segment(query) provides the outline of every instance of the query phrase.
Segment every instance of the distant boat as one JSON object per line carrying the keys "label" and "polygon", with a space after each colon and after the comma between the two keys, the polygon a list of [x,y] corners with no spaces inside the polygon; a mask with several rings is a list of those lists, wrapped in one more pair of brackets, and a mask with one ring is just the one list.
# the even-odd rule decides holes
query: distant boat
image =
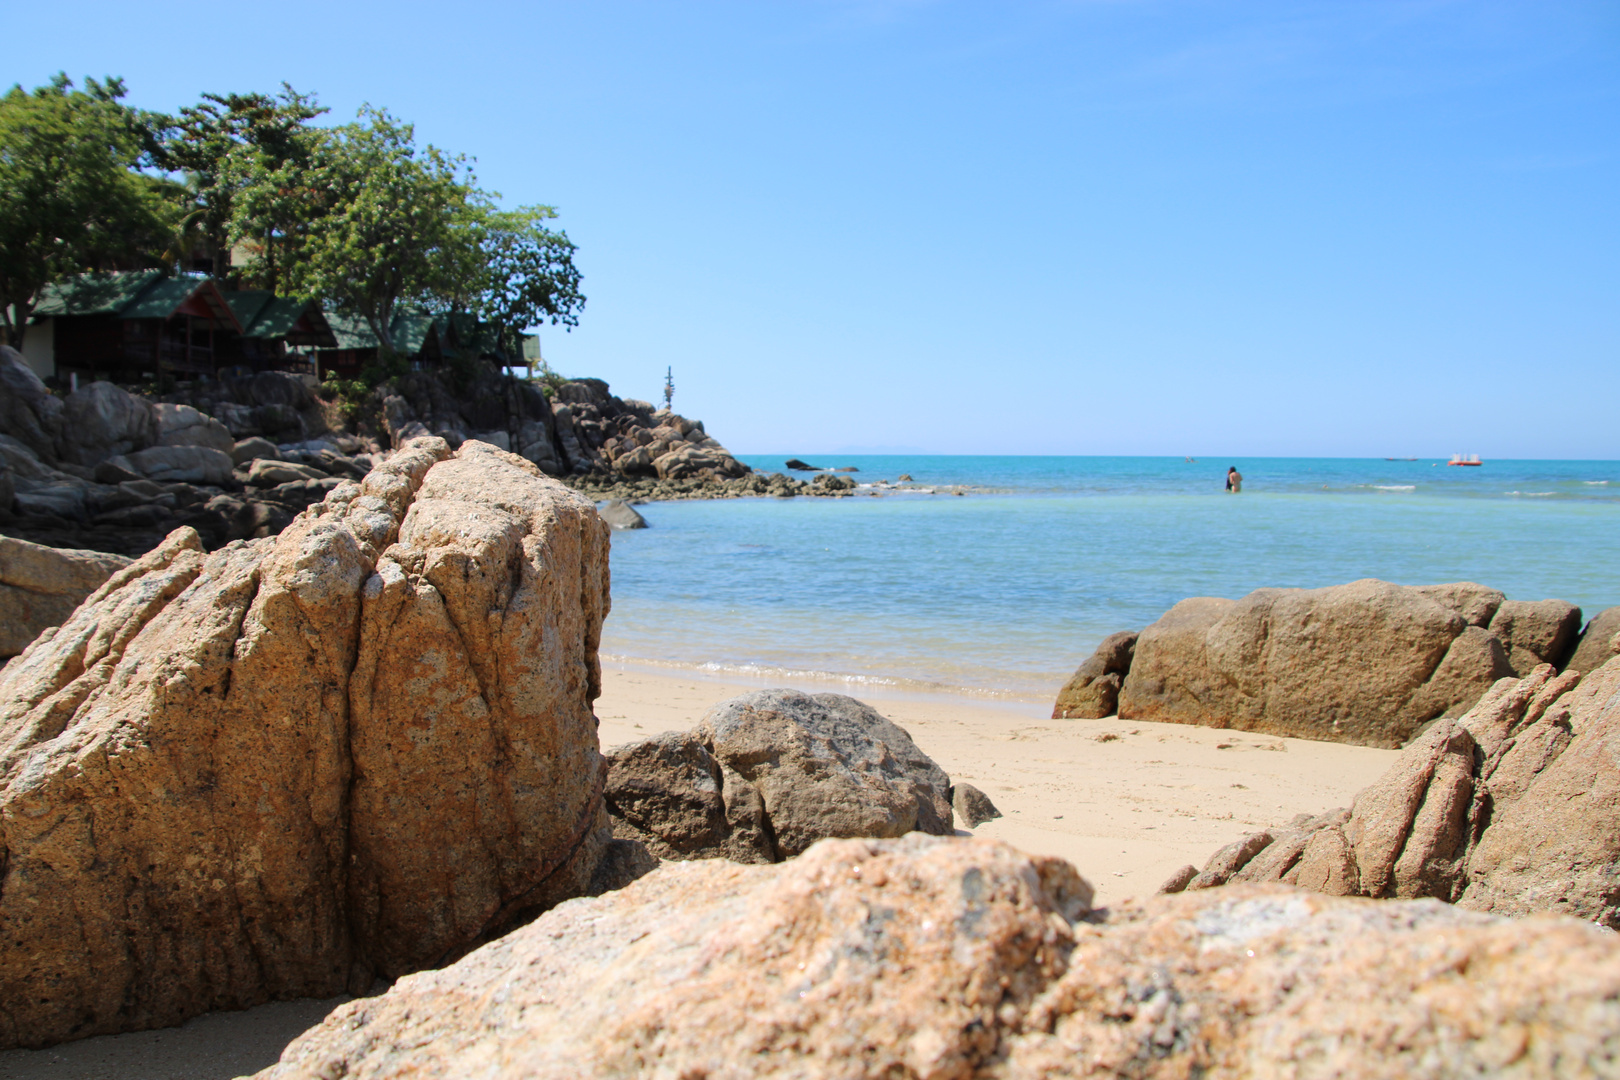
{"label": "distant boat", "polygon": [[1453,454],[1447,465],[1454,466],[1480,466],[1483,464],[1478,454],[1465,455],[1457,454]]}

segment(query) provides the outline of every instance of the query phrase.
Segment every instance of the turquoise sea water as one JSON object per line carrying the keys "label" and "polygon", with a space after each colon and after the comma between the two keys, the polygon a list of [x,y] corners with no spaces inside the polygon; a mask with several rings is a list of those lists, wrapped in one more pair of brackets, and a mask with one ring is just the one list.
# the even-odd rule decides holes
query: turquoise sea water
{"label": "turquoise sea water", "polygon": [[[1324,586],[1370,576],[1408,585],[1474,579],[1521,599],[1564,598],[1592,613],[1620,602],[1620,462],[1491,461],[1478,468],[1448,467],[1443,460],[1205,459],[1062,457],[848,456],[809,459],[822,466],[856,465],[860,491],[847,499],[759,499],[653,503],[640,508],[652,527],[612,538],[613,609],[604,629],[603,653],[628,660],[706,666],[720,673],[815,672],[903,687],[937,684],[1011,696],[1048,697],[1105,634],[1145,626],[1181,598],[1200,594],[1237,597],[1261,586]],[[1225,496],[1222,477],[1231,463],[1245,476],[1242,495]],[[874,486],[905,473],[934,495]],[[745,458],[754,468],[780,472],[787,454]]]}

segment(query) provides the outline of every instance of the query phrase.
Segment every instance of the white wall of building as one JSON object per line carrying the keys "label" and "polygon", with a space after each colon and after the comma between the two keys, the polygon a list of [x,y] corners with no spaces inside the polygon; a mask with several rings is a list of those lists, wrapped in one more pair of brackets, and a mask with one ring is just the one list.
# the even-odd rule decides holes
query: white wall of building
{"label": "white wall of building", "polygon": [[56,374],[56,367],[54,359],[54,319],[48,318],[28,325],[24,337],[22,355],[32,370],[42,379],[49,378]]}

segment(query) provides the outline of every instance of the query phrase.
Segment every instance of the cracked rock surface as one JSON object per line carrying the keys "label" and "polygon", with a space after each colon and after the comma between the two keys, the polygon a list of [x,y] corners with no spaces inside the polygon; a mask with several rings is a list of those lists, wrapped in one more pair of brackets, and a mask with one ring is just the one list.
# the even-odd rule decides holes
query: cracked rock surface
{"label": "cracked rock surface", "polygon": [[601,686],[595,648],[608,604],[608,533],[590,504],[518,457],[473,441],[453,455],[442,439],[413,441],[359,481],[344,481],[274,538],[234,542],[207,554],[193,529],[176,529],[158,548],[114,574],[58,628],[40,637],[0,675],[0,1047],[42,1046],[70,1038],[176,1024],[206,1010],[243,1008],[275,998],[331,996],[453,958],[562,898],[584,892],[607,832],[592,703]]}
{"label": "cracked rock surface", "polygon": [[1584,924],[1548,917],[1517,921],[1456,910],[1433,900],[1380,902],[1325,897],[1279,886],[1243,886],[1159,898],[1109,911],[1091,910],[1091,887],[1065,861],[1029,856],[998,842],[913,835],[894,840],[827,840],[786,864],[748,867],[722,860],[669,863],[615,894],[569,902],[448,968],[406,977],[383,996],[350,1002],[294,1042],[260,1080],[487,1077],[1143,1077],[1317,1077],[1606,1075],[1620,1049],[1620,942]]}

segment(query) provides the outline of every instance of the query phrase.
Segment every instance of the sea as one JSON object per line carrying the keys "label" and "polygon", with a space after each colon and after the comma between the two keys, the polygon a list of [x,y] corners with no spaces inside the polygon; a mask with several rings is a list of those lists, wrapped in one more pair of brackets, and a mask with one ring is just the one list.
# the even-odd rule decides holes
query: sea
{"label": "sea", "polygon": [[[1322,587],[1370,577],[1406,585],[1475,580],[1517,599],[1561,598],[1581,606],[1587,617],[1620,602],[1620,461],[1487,461],[1476,467],[1453,467],[1444,459],[1203,459],[1132,457],[835,455],[809,459],[824,467],[853,467],[858,486],[850,497],[657,502],[639,507],[650,528],[615,533],[611,542],[612,610],[604,626],[602,653],[610,661],[766,681],[804,676],[900,692],[948,689],[988,698],[1048,700],[1103,637],[1118,630],[1140,630],[1186,596],[1240,597],[1258,587]],[[744,456],[755,470],[782,473],[788,454]],[[1225,494],[1223,477],[1234,464],[1244,477],[1240,495]]]}

